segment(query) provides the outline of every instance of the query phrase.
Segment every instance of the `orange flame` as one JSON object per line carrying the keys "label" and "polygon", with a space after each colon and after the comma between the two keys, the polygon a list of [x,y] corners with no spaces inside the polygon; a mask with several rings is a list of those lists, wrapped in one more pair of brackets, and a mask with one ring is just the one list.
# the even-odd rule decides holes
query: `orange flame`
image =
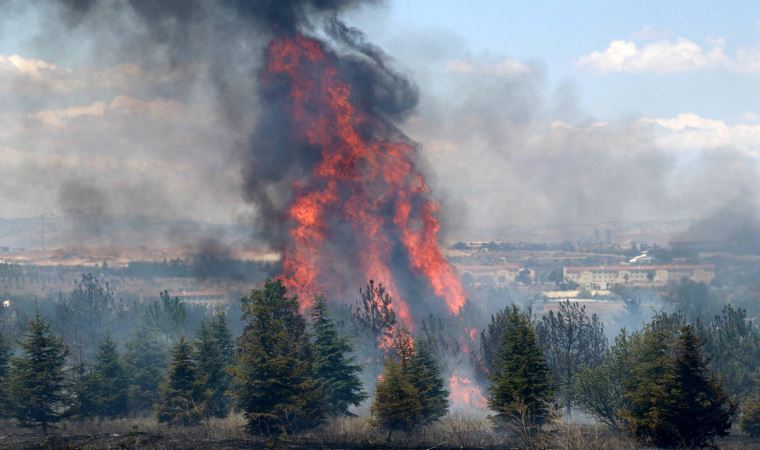
{"label": "orange flame", "polygon": [[487,406],[487,402],[480,389],[470,378],[464,376],[453,374],[450,378],[450,399],[453,407],[467,406],[479,409],[485,409]]}
{"label": "orange flame", "polygon": [[[437,218],[438,204],[429,199],[430,188],[414,166],[416,147],[388,125],[352,103],[350,86],[340,79],[333,57],[325,51],[319,41],[298,35],[274,40],[267,49],[267,63],[263,82],[288,81],[291,113],[294,126],[294,139],[307,144],[319,152],[319,159],[311,174],[305,174],[305,180],[293,186],[294,198],[287,212],[291,242],[283,250],[283,281],[288,289],[297,293],[303,307],[308,307],[314,294],[329,289],[346,293],[346,286],[340,286],[341,265],[347,265],[367,278],[381,280],[394,297],[393,307],[403,324],[411,330],[412,324],[409,308],[399,291],[390,263],[395,243],[406,251],[411,272],[424,278],[432,291],[446,302],[448,310],[456,315],[464,304],[465,296],[459,279],[440,251],[437,240],[440,226]],[[337,219],[342,227],[350,229],[362,249],[355,254],[356,261],[339,261],[331,245],[331,232]]]}

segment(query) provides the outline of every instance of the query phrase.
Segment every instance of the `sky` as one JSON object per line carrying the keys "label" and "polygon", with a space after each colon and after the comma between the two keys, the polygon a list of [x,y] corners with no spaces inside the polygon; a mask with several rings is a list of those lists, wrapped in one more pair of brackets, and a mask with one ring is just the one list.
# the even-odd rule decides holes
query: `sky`
{"label": "sky", "polygon": [[[420,163],[441,203],[446,227],[460,228],[615,220],[700,220],[730,210],[755,211],[760,190],[760,3],[749,1],[510,2],[491,0],[393,0],[374,2],[341,13],[342,20],[366,33],[366,39],[382,48],[390,65],[416,83],[420,103],[398,126],[420,145]],[[193,18],[193,35],[179,35],[171,22],[144,19],[152,10],[134,12],[126,0],[102,0],[82,18],[64,10],[65,1],[6,1],[0,26],[0,217],[27,217],[42,214],[146,214],[227,223],[251,222],[255,226],[260,211],[243,193],[242,159],[251,150],[249,139],[261,112],[256,94],[256,76],[264,42],[254,26],[206,1],[208,17]],[[325,37],[319,20],[309,32]]]}

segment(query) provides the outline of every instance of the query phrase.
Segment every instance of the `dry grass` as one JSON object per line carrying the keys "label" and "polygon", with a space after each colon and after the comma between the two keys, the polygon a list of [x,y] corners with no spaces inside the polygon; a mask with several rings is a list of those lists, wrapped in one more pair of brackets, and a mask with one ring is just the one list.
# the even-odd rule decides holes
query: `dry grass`
{"label": "dry grass", "polygon": [[[317,429],[280,440],[277,445],[283,448],[360,449],[368,448],[385,449],[480,449],[591,450],[631,450],[644,448],[621,434],[601,425],[575,424],[556,422],[531,438],[529,442],[517,432],[496,431],[488,419],[461,414],[451,414],[438,422],[425,426],[413,433],[395,432],[389,442],[387,433],[377,428],[369,417],[349,417],[330,420]],[[114,420],[63,423],[45,437],[39,430],[17,428],[12,421],[0,421],[0,448],[30,448],[147,449],[196,449],[201,450],[251,448],[263,448],[270,444],[247,434],[243,414],[234,414],[222,419],[210,419],[194,427],[169,427],[157,423],[154,418],[133,418]],[[718,448],[734,450],[760,448],[760,441],[737,434],[716,442]]]}

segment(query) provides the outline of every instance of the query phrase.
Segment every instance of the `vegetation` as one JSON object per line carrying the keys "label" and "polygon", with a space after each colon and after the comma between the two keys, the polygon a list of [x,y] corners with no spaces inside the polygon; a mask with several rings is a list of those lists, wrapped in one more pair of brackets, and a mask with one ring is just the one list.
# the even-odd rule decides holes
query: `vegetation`
{"label": "vegetation", "polygon": [[182,337],[173,349],[172,357],[167,376],[160,390],[160,400],[156,408],[156,414],[159,422],[185,426],[197,424],[201,418],[199,385],[197,381],[197,365],[193,358],[191,345]]}
{"label": "vegetation", "polygon": [[68,350],[62,339],[52,333],[50,324],[44,320],[37,314],[29,324],[29,328],[21,345],[22,355],[12,358],[8,386],[8,398],[13,417],[17,419],[21,425],[26,427],[39,426],[45,431],[53,424],[61,420],[68,406],[64,368]]}
{"label": "vegetation", "polygon": [[314,362],[314,376],[321,385],[329,405],[330,414],[338,416],[350,415],[349,407],[359,405],[367,398],[367,394],[363,391],[360,379],[361,367],[356,363],[351,355],[352,348],[345,337],[339,336],[335,325],[329,317],[327,305],[323,297],[317,297],[311,314],[313,334]]}
{"label": "vegetation", "polygon": [[554,392],[550,380],[550,372],[537,341],[536,335],[529,317],[513,305],[503,316],[507,322],[495,353],[490,374],[491,387],[488,402],[491,409],[496,412],[495,420],[498,425],[503,426],[518,423],[525,423],[534,433],[549,417]]}
{"label": "vegetation", "polygon": [[287,296],[285,288],[280,281],[269,280],[262,289],[253,290],[249,296],[243,299],[243,315],[247,322],[242,335],[238,340],[237,353],[237,363],[234,369],[234,375],[239,406],[244,413],[251,433],[266,436],[286,434],[313,427],[322,422],[326,412],[324,394],[318,381],[314,376],[313,363],[313,349],[306,332],[306,324],[300,313],[296,298]]}
{"label": "vegetation", "polygon": [[599,365],[602,361],[607,348],[607,341],[602,323],[595,314],[590,317],[586,314],[585,307],[575,302],[567,301],[560,303],[558,312],[551,311],[536,324],[537,337],[555,381],[559,396],[563,400],[568,413],[574,402],[574,389],[573,384],[576,374],[583,369]]}

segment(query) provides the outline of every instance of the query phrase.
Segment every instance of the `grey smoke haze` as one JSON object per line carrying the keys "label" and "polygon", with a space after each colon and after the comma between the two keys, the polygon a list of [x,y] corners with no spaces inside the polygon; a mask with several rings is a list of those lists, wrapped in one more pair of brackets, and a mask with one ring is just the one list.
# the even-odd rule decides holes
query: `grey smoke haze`
{"label": "grey smoke haze", "polygon": [[[300,29],[322,34],[336,45],[344,73],[356,74],[357,95],[423,145],[424,163],[450,227],[462,229],[509,224],[524,225],[612,220],[731,217],[720,212],[728,208],[756,218],[758,186],[757,163],[741,149],[730,146],[695,148],[683,153],[663,145],[656,126],[633,117],[600,122],[582,110],[582,94],[569,82],[550,87],[540,61],[511,61],[491,55],[473,55],[457,36],[423,31],[385,39],[385,52],[333,17],[367,1],[150,1],[134,0],[4,1],[6,14],[0,24],[25,20],[36,25],[20,40],[19,55],[40,63],[0,61],[0,113],[6,126],[0,132],[0,201],[4,216],[25,216],[48,212],[65,215],[78,210],[76,221],[102,211],[200,219],[213,222],[251,221],[270,237],[276,233],[278,222],[273,219],[288,200],[289,185],[310,162],[297,159],[295,150],[257,151],[279,142],[278,116],[258,94],[257,72],[260,54],[270,35]],[[388,53],[422,89],[390,68]],[[83,228],[103,229],[97,221]],[[0,26],[0,35],[7,36],[9,28]]]}

